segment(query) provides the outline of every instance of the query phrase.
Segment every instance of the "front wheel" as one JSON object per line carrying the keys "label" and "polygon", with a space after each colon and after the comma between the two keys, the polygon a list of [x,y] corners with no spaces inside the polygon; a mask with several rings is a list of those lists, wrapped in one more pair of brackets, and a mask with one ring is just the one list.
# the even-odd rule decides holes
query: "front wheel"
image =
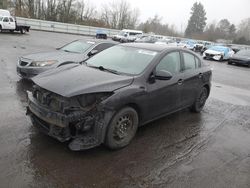
{"label": "front wheel", "polygon": [[223,56],[221,56],[219,60],[221,63],[223,60]]}
{"label": "front wheel", "polygon": [[119,149],[124,147],[128,145],[134,137],[136,133],[138,126],[139,121],[137,112],[134,109],[130,107],[125,107],[117,112],[112,119],[108,127],[105,140],[105,145],[111,149]]}
{"label": "front wheel", "polygon": [[208,97],[208,89],[205,87],[203,87],[200,92],[198,96],[198,97],[194,103],[191,108],[191,111],[198,113],[202,110],[205,104]]}

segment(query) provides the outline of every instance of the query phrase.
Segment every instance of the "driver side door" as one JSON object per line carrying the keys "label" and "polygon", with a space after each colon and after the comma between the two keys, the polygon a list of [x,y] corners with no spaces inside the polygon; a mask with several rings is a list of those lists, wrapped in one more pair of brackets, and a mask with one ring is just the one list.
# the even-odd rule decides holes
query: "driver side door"
{"label": "driver side door", "polygon": [[161,80],[155,79],[154,82],[150,83],[147,84],[147,90],[148,94],[147,107],[148,111],[147,114],[147,118],[152,119],[156,118],[159,116],[178,110],[181,106],[180,100],[181,102],[180,90],[179,88],[182,82],[181,63],[181,55],[179,51],[174,51],[165,55],[159,62],[155,68],[155,73],[159,70],[164,70],[169,72],[172,74],[172,78],[168,80]]}

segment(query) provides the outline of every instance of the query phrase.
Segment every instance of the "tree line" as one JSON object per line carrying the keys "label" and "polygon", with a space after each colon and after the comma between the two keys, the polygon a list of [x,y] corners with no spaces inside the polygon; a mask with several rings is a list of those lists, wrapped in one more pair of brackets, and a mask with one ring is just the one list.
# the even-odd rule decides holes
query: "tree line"
{"label": "tree line", "polygon": [[175,25],[170,25],[162,22],[162,17],[156,14],[153,18],[149,18],[144,22],[139,22],[140,12],[138,8],[133,8],[129,2],[125,0],[120,0],[104,3],[97,9],[89,0],[0,0],[0,8],[5,9],[9,9],[16,16],[53,21],[86,25],[116,29],[140,29],[147,33],[150,32],[163,35],[185,37],[204,40],[215,41],[218,39],[226,39],[235,43],[250,44],[250,18],[243,20],[237,27],[227,19],[223,19],[218,22],[207,23],[206,12],[204,6],[199,2],[194,3],[191,9],[191,14],[184,34],[179,32]]}

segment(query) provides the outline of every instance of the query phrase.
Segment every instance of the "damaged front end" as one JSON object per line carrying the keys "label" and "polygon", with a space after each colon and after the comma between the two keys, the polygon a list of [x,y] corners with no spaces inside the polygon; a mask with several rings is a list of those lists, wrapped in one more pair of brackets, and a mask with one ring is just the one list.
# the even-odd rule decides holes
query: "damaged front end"
{"label": "damaged front end", "polygon": [[100,145],[103,141],[103,137],[105,130],[105,128],[109,121],[112,116],[112,112],[104,108],[101,102],[105,100],[112,95],[112,92],[95,93],[87,94],[71,97],[64,97],[62,96],[44,89],[36,85],[35,85],[32,93],[28,91],[28,102],[27,113],[31,118],[33,125],[37,127],[41,131],[46,134],[62,142],[71,141],[69,145],[70,149],[75,151],[80,150],[88,149]]}

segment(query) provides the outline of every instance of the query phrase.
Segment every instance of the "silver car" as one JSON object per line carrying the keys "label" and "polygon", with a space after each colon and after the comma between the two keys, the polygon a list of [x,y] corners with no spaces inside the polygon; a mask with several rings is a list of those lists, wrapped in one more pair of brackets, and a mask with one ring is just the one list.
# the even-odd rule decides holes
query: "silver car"
{"label": "silver car", "polygon": [[20,57],[19,58],[17,64],[17,73],[20,77],[24,78],[29,79],[35,76],[44,71],[58,67],[66,64],[73,63],[77,63],[81,62],[102,51],[118,43],[112,41],[108,41],[89,39],[91,40],[76,40],[64,46],[53,51],[48,52],[36,53]]}

